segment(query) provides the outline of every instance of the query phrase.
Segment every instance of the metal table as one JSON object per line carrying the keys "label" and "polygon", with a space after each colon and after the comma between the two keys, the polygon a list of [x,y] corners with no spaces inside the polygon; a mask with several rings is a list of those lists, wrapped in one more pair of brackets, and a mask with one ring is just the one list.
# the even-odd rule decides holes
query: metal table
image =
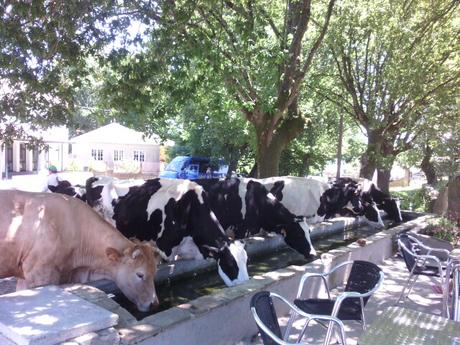
{"label": "metal table", "polygon": [[420,312],[400,307],[390,307],[382,313],[361,336],[358,341],[358,345],[460,345],[460,323],[435,315]]}

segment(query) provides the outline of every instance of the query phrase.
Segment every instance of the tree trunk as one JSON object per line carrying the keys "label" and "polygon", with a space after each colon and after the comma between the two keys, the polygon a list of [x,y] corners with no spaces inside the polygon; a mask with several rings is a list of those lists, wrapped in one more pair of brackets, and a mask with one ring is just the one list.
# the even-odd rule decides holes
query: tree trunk
{"label": "tree trunk", "polygon": [[256,178],[258,174],[258,172],[257,163],[255,163],[251,169],[248,175],[248,177],[252,178]]}
{"label": "tree trunk", "polygon": [[288,108],[286,117],[280,119],[277,123],[273,123],[271,115],[260,111],[254,113],[253,122],[256,130],[257,142],[257,178],[263,178],[279,175],[279,164],[282,152],[292,140],[300,134],[304,129],[305,119],[298,111],[298,99],[296,98]]}
{"label": "tree trunk", "polygon": [[368,141],[366,150],[361,157],[360,177],[365,178],[369,180],[372,180],[375,170],[377,167],[377,159],[379,152],[380,154],[383,139],[379,131],[368,131]]}
{"label": "tree trunk", "polygon": [[460,226],[460,176],[450,179],[448,185],[448,217],[452,220],[458,225]]}
{"label": "tree trunk", "polygon": [[359,176],[363,178],[365,178],[369,180],[372,180],[376,167],[376,163],[374,159],[374,154],[366,151],[367,152],[364,152],[360,159],[361,165]]}
{"label": "tree trunk", "polygon": [[279,175],[279,164],[282,150],[285,148],[280,145],[274,145],[274,142],[267,147],[261,144],[258,149],[257,166],[258,166],[257,177],[260,178],[270,177]]}
{"label": "tree trunk", "polygon": [[378,168],[377,171],[377,184],[378,188],[384,192],[389,194],[389,185],[391,174],[391,167],[390,169],[382,168]]}
{"label": "tree trunk", "polygon": [[341,174],[342,153],[343,135],[343,113],[340,114],[339,127],[339,133],[337,151],[337,166],[336,179],[339,179]]}
{"label": "tree trunk", "polygon": [[236,171],[237,166],[238,162],[238,159],[233,159],[231,160],[230,160],[227,173],[226,176],[231,178],[233,170],[234,171]]}
{"label": "tree trunk", "polygon": [[406,187],[410,186],[411,176],[411,174],[410,169],[406,168],[404,168],[404,187]]}
{"label": "tree trunk", "polygon": [[427,179],[427,183],[433,186],[437,183],[437,180],[436,171],[432,162],[431,163],[432,154],[432,150],[430,146],[428,145],[427,144],[424,150],[424,155],[422,161],[420,165],[421,170],[423,171]]}

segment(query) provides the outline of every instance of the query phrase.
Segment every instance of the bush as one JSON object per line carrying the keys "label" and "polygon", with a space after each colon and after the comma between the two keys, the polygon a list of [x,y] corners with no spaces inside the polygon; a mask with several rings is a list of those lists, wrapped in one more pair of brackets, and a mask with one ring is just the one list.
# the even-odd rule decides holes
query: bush
{"label": "bush", "polygon": [[391,194],[392,196],[400,199],[401,203],[400,207],[404,210],[410,210],[418,212],[429,212],[430,198],[425,189],[420,188],[418,189],[413,189],[395,192],[392,191]]}
{"label": "bush", "polygon": [[442,240],[449,241],[454,246],[458,245],[460,238],[460,230],[456,223],[449,219],[445,217],[441,217],[433,220],[430,220],[428,226],[424,229],[422,233]]}
{"label": "bush", "polygon": [[67,171],[78,172],[76,171],[81,171],[83,170],[80,165],[76,160],[71,160],[73,161],[70,161],[66,169]]}
{"label": "bush", "polygon": [[141,166],[140,162],[136,161],[132,161],[126,160],[127,161],[122,161],[116,162],[115,166],[114,167],[114,172],[119,173],[129,173],[133,174],[140,173],[141,171]]}

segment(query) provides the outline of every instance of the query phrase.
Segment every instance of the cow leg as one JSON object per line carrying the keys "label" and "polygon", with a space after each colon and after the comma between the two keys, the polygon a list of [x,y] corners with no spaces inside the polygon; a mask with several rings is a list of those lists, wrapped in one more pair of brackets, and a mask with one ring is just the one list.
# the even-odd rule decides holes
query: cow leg
{"label": "cow leg", "polygon": [[23,279],[18,278],[17,280],[16,287],[16,291],[18,291],[22,290],[27,289],[26,281]]}
{"label": "cow leg", "polygon": [[26,269],[26,265],[23,265],[25,279],[18,279],[17,290],[24,289],[28,289],[40,286],[47,285],[58,285],[60,282],[60,273],[56,268],[44,265],[38,266],[35,265],[31,270]]}

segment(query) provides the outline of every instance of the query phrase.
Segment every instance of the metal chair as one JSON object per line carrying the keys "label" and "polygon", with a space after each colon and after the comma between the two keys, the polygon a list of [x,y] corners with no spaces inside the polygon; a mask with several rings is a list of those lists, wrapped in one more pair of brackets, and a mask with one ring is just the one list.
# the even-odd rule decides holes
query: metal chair
{"label": "metal chair", "polygon": [[[444,295],[446,287],[445,279],[448,279],[443,272],[443,265],[445,268],[445,263],[434,254],[449,256],[449,251],[445,249],[433,248],[425,245],[418,239],[405,233],[399,236],[398,241],[398,246],[407,268],[410,274],[396,303],[397,305],[404,297],[404,299],[408,297],[419,275],[422,275],[440,278],[440,284]],[[407,287],[408,289],[406,294]]]}
{"label": "metal chair", "polygon": [[[384,274],[379,267],[371,262],[357,260],[355,261],[348,261],[338,265],[328,272],[324,273],[306,273],[301,278],[296,299],[294,301],[294,305],[304,312],[319,315],[327,315],[338,318],[342,321],[349,320],[361,321],[364,330],[366,326],[366,322],[364,312],[364,308],[370,296],[379,289],[384,279]],[[335,298],[331,298],[331,295],[326,277],[340,269],[347,267],[351,264],[351,269],[349,273],[344,291]],[[308,299],[302,299],[302,294],[305,284],[312,278],[320,278],[325,286],[328,297],[327,299],[314,298]],[[289,333],[291,326],[300,313],[292,312],[287,327]],[[327,338],[331,337],[331,329],[329,326]]]}
{"label": "metal chair", "polygon": [[[278,318],[274,307],[273,298],[275,298],[283,302],[292,310],[306,319],[302,336],[311,321],[321,322],[329,322],[329,330],[336,326],[338,329],[341,344],[346,345],[345,331],[344,330],[343,323],[335,317],[322,315],[314,315],[303,312],[289,302],[283,297],[275,293],[266,291],[262,291],[255,294],[252,298],[250,304],[251,311],[256,322],[264,345],[270,345],[279,344],[284,345],[299,344],[302,337],[299,337],[295,343],[284,340],[281,331],[278,321]],[[324,342],[325,345],[329,344],[329,340],[327,336]],[[285,333],[284,338],[287,339],[289,334]]]}

